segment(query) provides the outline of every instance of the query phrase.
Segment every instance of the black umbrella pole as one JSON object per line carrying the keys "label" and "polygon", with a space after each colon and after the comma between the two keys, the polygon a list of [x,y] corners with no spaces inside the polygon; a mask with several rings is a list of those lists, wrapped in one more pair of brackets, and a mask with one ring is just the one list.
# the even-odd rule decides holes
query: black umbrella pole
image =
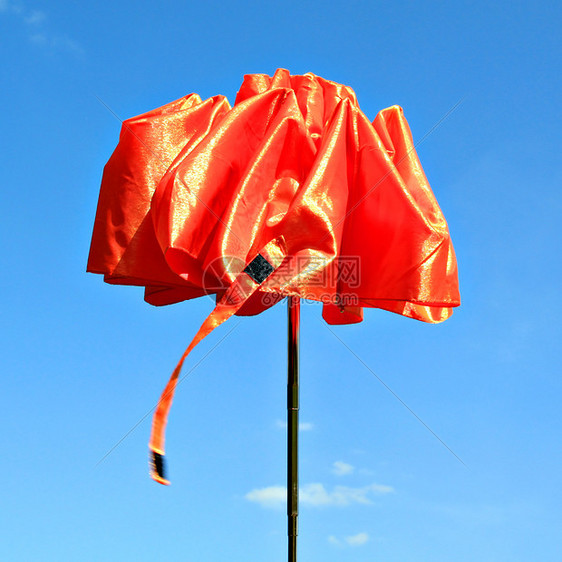
{"label": "black umbrella pole", "polygon": [[288,531],[288,562],[297,562],[297,530],[298,508],[298,443],[299,421],[299,339],[300,317],[300,298],[289,296],[288,301],[288,383],[287,387],[288,431],[288,444],[287,497]]}

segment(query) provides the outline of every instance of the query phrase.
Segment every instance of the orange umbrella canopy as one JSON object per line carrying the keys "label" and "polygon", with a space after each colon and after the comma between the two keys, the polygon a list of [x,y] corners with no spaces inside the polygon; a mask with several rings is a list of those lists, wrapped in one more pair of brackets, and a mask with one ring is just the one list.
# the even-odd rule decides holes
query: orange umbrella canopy
{"label": "orange umbrella canopy", "polygon": [[294,77],[281,68],[271,77],[262,74],[246,75],[233,107],[220,95],[202,101],[195,93],[123,123],[119,144],[105,167],[88,263],[88,271],[103,274],[105,282],[145,286],[145,301],[155,305],[165,305],[209,294],[217,294],[217,306],[204,323],[174,373],[156,413],[151,444],[157,462],[163,453],[163,430],[175,383],[185,355],[210,331],[233,314],[258,314],[288,294],[323,302],[323,318],[332,325],[362,321],[362,307],[380,308],[427,322],[443,322],[460,303],[456,261],[447,225],[423,171],[402,108],[395,106],[382,110],[371,123],[360,109],[352,89],[309,73]]}

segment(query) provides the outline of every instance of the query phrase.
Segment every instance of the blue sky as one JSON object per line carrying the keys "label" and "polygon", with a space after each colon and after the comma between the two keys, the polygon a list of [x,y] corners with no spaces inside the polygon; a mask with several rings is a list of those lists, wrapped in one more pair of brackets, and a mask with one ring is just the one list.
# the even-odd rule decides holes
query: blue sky
{"label": "blue sky", "polygon": [[462,103],[418,146],[418,153],[450,227],[458,258],[463,305],[445,324],[433,326],[370,309],[361,325],[331,328],[466,464],[461,464],[332,334],[320,318],[320,305],[303,303],[301,345],[301,474],[300,559],[309,561],[496,562],[558,561],[560,556],[561,448],[559,321],[561,182],[560,153],[560,3],[422,2],[235,2],[227,4],[122,2],[87,3],[0,0],[1,199],[2,263],[2,447],[5,457],[1,492],[0,559],[10,561],[181,560],[275,562],[287,559],[284,503],[276,500],[285,481],[285,310],[282,304],[255,318],[232,319],[203,342],[191,356],[184,372],[206,357],[178,388],[167,439],[172,487],[154,484],[147,476],[148,417],[128,434],[155,404],[172,368],[213,303],[208,298],[157,309],[144,303],[140,289],[110,286],[85,270],[102,169],[118,140],[120,121],[196,91],[204,98],[221,93],[233,101],[244,74],[287,68],[295,75],[308,71],[355,88],[361,108],[372,119],[384,106],[402,105],[416,140],[425,136],[460,99]]}

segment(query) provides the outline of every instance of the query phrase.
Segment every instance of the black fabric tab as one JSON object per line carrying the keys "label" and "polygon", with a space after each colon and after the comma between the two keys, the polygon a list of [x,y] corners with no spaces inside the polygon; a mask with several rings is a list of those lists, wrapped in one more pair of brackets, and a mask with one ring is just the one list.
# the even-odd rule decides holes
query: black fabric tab
{"label": "black fabric tab", "polygon": [[253,279],[256,283],[261,284],[274,271],[274,267],[259,253],[246,267],[243,271]]}
{"label": "black fabric tab", "polygon": [[164,456],[156,452],[152,451],[152,463],[154,471],[159,477],[165,480],[165,473]]}

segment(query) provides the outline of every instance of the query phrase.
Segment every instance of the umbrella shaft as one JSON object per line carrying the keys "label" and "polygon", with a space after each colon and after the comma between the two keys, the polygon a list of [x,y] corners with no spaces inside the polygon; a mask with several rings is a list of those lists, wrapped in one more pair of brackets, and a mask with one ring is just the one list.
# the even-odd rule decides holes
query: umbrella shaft
{"label": "umbrella shaft", "polygon": [[288,373],[287,396],[288,445],[287,496],[288,531],[288,562],[296,562],[297,541],[298,495],[298,441],[299,419],[299,339],[300,317],[300,299],[296,297],[288,297]]}

